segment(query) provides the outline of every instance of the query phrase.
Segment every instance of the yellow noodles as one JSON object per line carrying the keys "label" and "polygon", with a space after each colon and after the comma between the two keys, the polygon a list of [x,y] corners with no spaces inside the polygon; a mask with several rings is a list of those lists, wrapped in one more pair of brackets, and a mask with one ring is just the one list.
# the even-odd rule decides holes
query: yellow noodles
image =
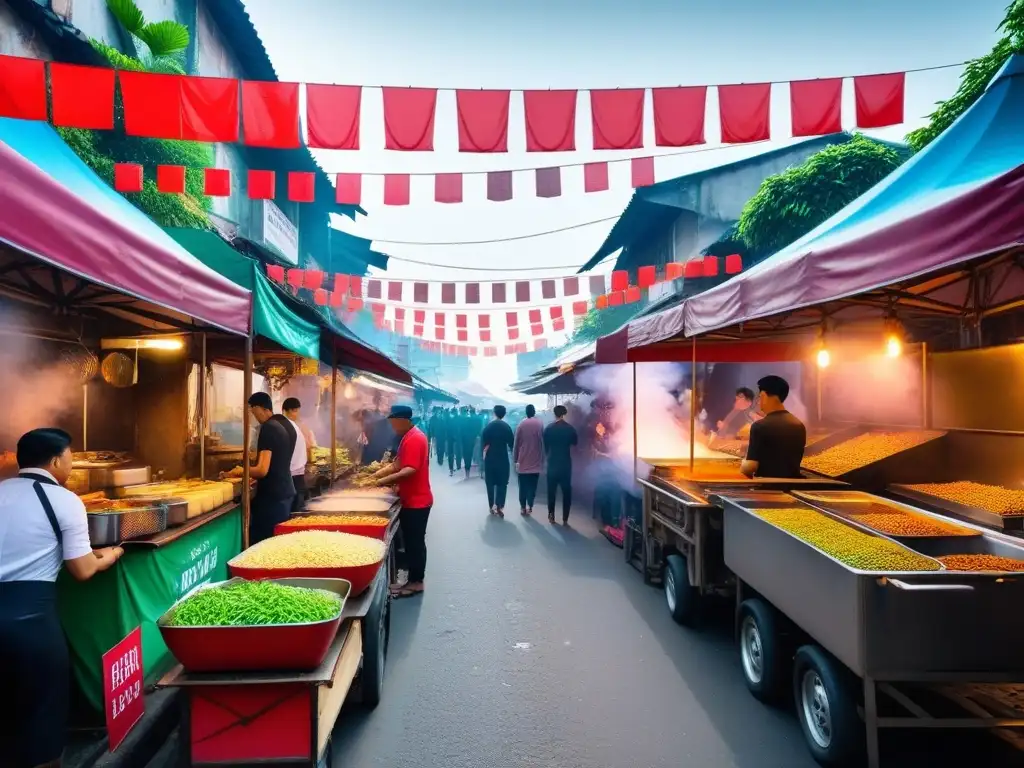
{"label": "yellow noodles", "polygon": [[381,562],[385,553],[385,544],[380,540],[345,533],[310,530],[296,532],[270,538],[246,550],[230,562],[237,567],[264,569],[329,568],[359,566]]}

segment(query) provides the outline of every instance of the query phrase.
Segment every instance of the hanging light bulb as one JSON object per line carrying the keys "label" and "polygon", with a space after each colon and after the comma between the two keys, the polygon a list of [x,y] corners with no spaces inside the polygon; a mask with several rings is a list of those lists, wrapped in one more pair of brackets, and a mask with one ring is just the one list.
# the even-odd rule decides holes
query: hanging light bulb
{"label": "hanging light bulb", "polygon": [[346,399],[352,399],[355,395],[355,388],[351,382],[347,382],[344,388],[343,395]]}
{"label": "hanging light bulb", "polygon": [[819,368],[827,368],[830,364],[830,353],[828,349],[822,346],[818,351],[816,360]]}
{"label": "hanging light bulb", "polygon": [[887,339],[886,344],[886,355],[891,358],[899,357],[902,352],[902,343],[899,337],[894,334],[890,334]]}

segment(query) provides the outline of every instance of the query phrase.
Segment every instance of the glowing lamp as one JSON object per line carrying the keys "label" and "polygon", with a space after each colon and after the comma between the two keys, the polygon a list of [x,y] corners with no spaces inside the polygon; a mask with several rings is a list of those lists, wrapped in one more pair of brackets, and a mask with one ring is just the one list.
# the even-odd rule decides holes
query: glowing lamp
{"label": "glowing lamp", "polygon": [[822,347],[817,353],[816,361],[819,368],[827,368],[830,364],[830,354],[828,350]]}
{"label": "glowing lamp", "polygon": [[902,343],[897,335],[893,334],[888,337],[886,343],[886,355],[891,358],[899,357],[902,351]]}

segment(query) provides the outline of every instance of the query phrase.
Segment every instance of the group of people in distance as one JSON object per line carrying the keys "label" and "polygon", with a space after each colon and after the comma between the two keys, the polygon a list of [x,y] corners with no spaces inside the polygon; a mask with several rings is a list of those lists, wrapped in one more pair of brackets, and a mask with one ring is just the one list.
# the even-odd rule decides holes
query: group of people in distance
{"label": "group of people in distance", "polygon": [[443,466],[447,457],[450,477],[464,468],[466,478],[470,477],[472,467],[476,458],[477,444],[487,420],[486,413],[479,413],[471,406],[464,406],[460,409],[454,408],[449,410],[441,407],[435,407],[427,425],[427,435],[437,460],[438,465]]}

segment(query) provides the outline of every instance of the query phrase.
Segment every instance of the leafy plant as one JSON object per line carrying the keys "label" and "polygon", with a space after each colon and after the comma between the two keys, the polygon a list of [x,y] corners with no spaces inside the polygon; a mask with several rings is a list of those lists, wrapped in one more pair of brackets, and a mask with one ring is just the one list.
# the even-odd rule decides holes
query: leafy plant
{"label": "leafy plant", "polygon": [[828,147],[814,154],[801,164],[764,180],[757,192],[744,207],[735,230],[751,258],[758,259],[770,255],[800,238],[875,185],[903,163],[905,156],[891,146],[874,141],[861,135],[855,135],[850,141]]}
{"label": "leafy plant", "polygon": [[644,306],[644,301],[631,304],[626,304],[615,307],[607,307],[603,309],[590,309],[572,335],[569,342],[575,344],[596,341],[599,337],[607,335],[616,331],[623,325],[637,315]]}
{"label": "leafy plant", "polygon": [[1024,0],[1015,0],[1006,8],[1006,14],[997,30],[1004,34],[989,54],[967,62],[958,89],[951,98],[938,104],[936,110],[929,117],[929,124],[908,134],[905,141],[916,151],[922,149],[944,131],[980,98],[991,81],[1012,54],[1024,52]]}
{"label": "leafy plant", "polygon": [[133,0],[106,0],[108,9],[129,35],[139,60],[147,71],[172,74],[185,74],[185,53],[189,45],[190,37],[188,28],[174,21],[169,20],[147,23],[143,13]]}

